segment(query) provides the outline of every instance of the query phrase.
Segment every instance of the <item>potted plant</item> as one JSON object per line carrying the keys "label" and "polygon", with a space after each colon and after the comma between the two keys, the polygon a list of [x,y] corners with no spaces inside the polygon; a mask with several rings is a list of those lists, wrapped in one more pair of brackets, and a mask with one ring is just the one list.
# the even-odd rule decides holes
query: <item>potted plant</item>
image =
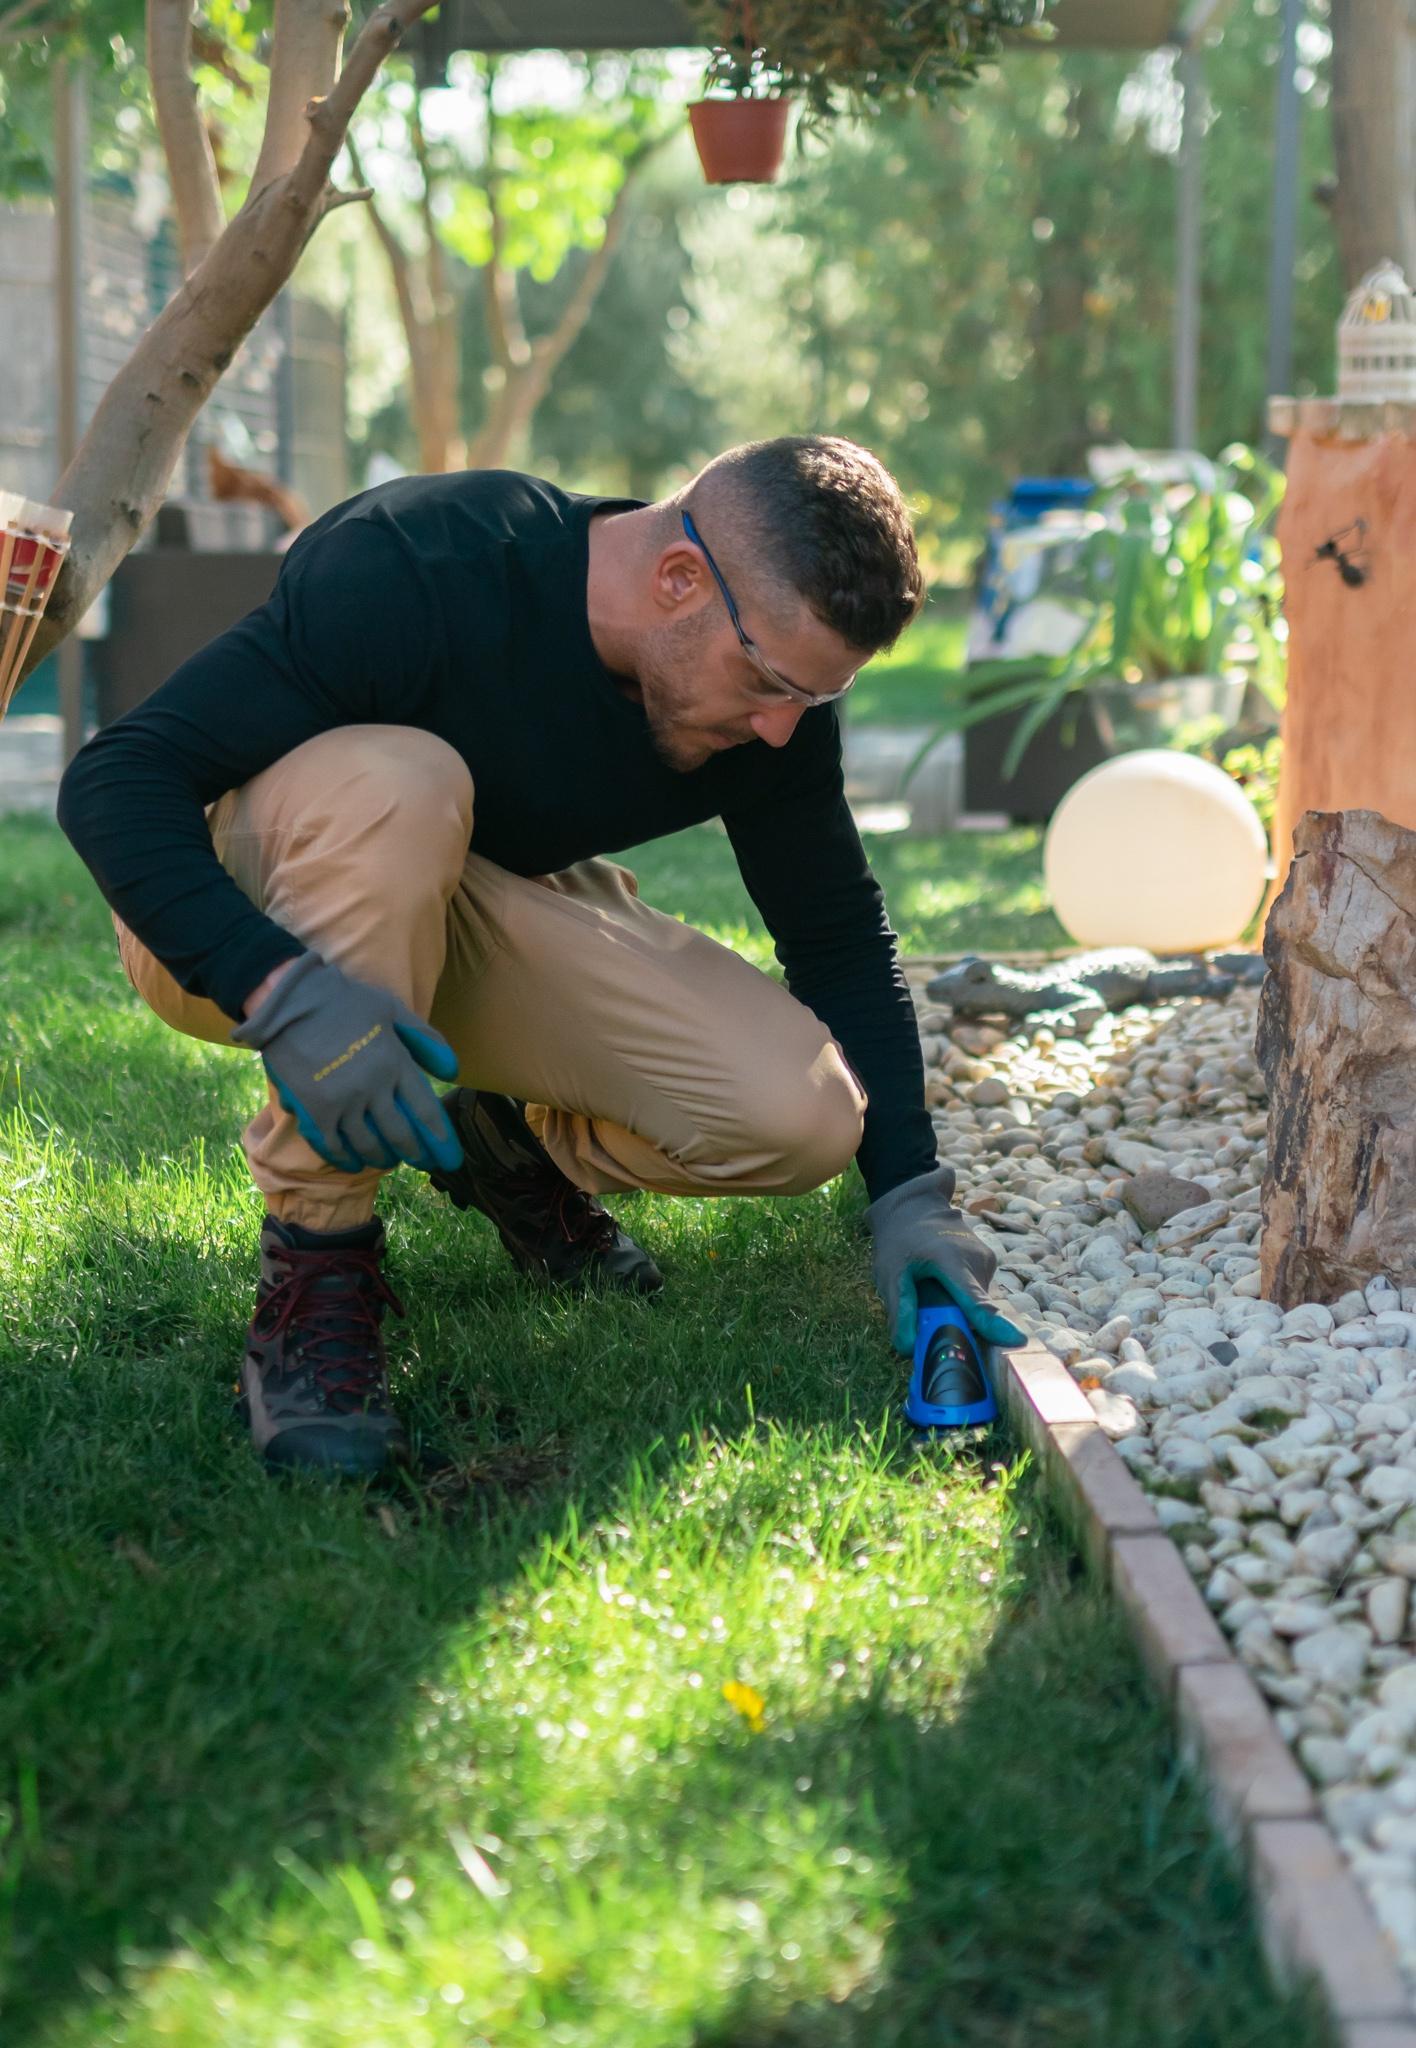
{"label": "potted plant", "polygon": [[690,7],[712,49],[702,98],[690,108],[691,125],[708,182],[772,181],[780,168],[790,99],[800,98],[808,131],[841,114],[865,115],[916,97],[930,102],[943,92],[971,82],[1011,35],[1044,35],[1043,18],[1049,0],[690,0]]}
{"label": "potted plant", "polygon": [[[1238,443],[1224,452],[1218,473],[1179,483],[1156,483],[1140,467],[1122,474],[1093,501],[1094,529],[1078,550],[1073,598],[1079,619],[1077,639],[1065,655],[986,658],[948,676],[943,731],[986,727],[1007,783],[1041,735],[1050,741],[1039,788],[1015,815],[1046,816],[1075,777],[1108,756],[1142,746],[1203,746],[1240,721],[1246,694],[1276,706],[1281,700],[1285,656],[1278,549],[1270,528],[1283,488],[1282,474]],[[969,807],[991,809],[970,777]]]}
{"label": "potted plant", "polygon": [[715,44],[704,80],[704,97],[689,106],[690,126],[707,183],[718,184],[741,182],[768,183],[776,181],[783,161],[790,101],[781,89],[781,73],[757,42],[753,0],[738,0],[738,36]]}

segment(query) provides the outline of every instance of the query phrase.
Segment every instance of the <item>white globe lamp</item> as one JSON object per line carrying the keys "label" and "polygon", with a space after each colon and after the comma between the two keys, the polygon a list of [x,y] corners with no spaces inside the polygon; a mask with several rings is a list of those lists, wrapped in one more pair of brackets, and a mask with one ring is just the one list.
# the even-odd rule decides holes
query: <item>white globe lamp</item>
{"label": "white globe lamp", "polygon": [[1189,754],[1145,749],[1114,758],[1083,776],[1062,800],[1049,826],[1044,849],[1044,877],[1056,915],[1077,943],[1092,946],[1141,946],[1157,954],[1197,952],[1233,943],[1242,934],[1258,906],[1268,874],[1268,845],[1257,813],[1234,781],[1217,766]]}

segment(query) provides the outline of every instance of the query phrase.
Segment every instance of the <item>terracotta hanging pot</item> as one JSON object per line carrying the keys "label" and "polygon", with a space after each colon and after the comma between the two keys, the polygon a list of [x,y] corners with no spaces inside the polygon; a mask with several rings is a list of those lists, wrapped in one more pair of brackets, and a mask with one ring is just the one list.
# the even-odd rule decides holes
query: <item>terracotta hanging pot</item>
{"label": "terracotta hanging pot", "polygon": [[775,182],[782,167],[790,105],[789,98],[739,98],[703,99],[689,106],[690,124],[706,180],[710,184]]}

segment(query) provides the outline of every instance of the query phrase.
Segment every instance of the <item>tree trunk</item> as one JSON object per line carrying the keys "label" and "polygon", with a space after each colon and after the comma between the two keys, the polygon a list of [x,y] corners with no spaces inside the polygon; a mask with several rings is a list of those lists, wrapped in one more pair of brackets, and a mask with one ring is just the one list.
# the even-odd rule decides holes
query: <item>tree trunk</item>
{"label": "tree trunk", "polygon": [[495,392],[488,414],[467,448],[467,466],[474,469],[507,468],[513,457],[519,454],[550,383],[550,373],[534,354],[531,362],[506,370],[503,385]]}
{"label": "tree trunk", "polygon": [[191,0],[149,0],[147,18],[147,60],[155,115],[166,162],[184,274],[193,272],[222,235],[225,219],[214,152],[199,106],[192,74],[193,38]]}
{"label": "tree trunk", "polygon": [[1416,0],[1330,0],[1333,135],[1337,177],[1335,220],[1344,279],[1349,290],[1376,264],[1388,257],[1400,263],[1409,280],[1416,278]]}
{"label": "tree trunk", "polygon": [[1263,1189],[1262,1294],[1287,1309],[1301,1301],[1330,1301],[1382,1274],[1399,1286],[1416,1283],[1416,835],[1371,811],[1308,812],[1295,835],[1296,853],[1286,886],[1268,921],[1263,948],[1269,971],[1261,1000],[1257,1052],[1270,1092],[1268,1167]]}
{"label": "tree trunk", "polygon": [[[1086,453],[1095,438],[1087,410],[1087,379],[1081,374],[1090,324],[1086,297],[1097,266],[1091,242],[1093,207],[1090,191],[1076,188],[1067,195],[1067,204],[1054,210],[1046,189],[1038,189],[1037,202],[1039,213],[1055,212],[1053,237],[1040,248],[1038,263],[1039,293],[1029,326],[1033,354],[1029,380],[1034,391],[1047,397],[1035,410],[1037,434],[1036,467],[1044,475],[1074,475],[1084,470]],[[1095,87],[1071,84],[1067,115],[1070,132],[1079,138],[1093,138],[1101,131]]]}
{"label": "tree trunk", "polygon": [[[448,290],[440,245],[431,240],[423,262],[424,274],[375,201],[369,201],[369,218],[387,262],[408,350],[411,412],[418,446],[419,469],[426,474],[448,473],[464,467],[466,452],[460,424],[460,360],[455,303]],[[356,177],[367,183],[358,147],[351,136],[347,146]],[[425,205],[425,233],[433,235],[432,205]]]}
{"label": "tree trunk", "polygon": [[[489,333],[504,379],[488,415],[467,450],[467,465],[472,468],[503,468],[528,437],[536,413],[562,361],[586,325],[607,276],[626,224],[631,186],[640,168],[661,144],[661,137],[645,144],[628,164],[608,217],[602,241],[589,254],[580,277],[553,331],[530,342],[525,339],[513,276],[500,262],[498,236],[493,232],[493,259],[487,266],[484,279]],[[495,226],[497,218],[494,186],[488,185]]]}
{"label": "tree trunk", "polygon": [[[305,111],[305,138],[297,161],[250,196],[206,257],[160,314],[106,390],[83,441],[54,492],[54,502],[74,512],[73,542],[24,667],[29,674],[78,622],[156,512],[192,424],[238,348],[289,277],[311,233],[327,213],[353,195],[337,193],[328,178],[360,99],[408,25],[428,10],[435,0],[386,0],[369,16],[337,81]],[[328,0],[318,0],[327,31],[333,19]]]}

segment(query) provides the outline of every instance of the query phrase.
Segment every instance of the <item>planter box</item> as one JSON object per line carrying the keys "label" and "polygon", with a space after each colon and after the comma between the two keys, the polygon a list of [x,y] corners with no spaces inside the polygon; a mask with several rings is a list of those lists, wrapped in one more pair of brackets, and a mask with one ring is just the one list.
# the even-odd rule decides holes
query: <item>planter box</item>
{"label": "planter box", "polygon": [[1027,712],[1022,709],[979,722],[965,732],[964,804],[967,812],[1004,813],[1021,822],[1045,824],[1077,779],[1106,760],[1130,751],[1172,744],[1185,726],[1214,718],[1229,728],[1239,717],[1246,689],[1244,679],[1189,677],[1149,684],[1097,686],[1079,694],[1034,734],[1010,779],[1002,772],[1014,735]]}
{"label": "planter box", "polygon": [[107,725],[147,697],[186,659],[266,600],[273,588],[282,558],[274,553],[212,552],[160,547],[130,554],[112,578],[111,622],[107,638],[92,645],[99,723]]}
{"label": "planter box", "polygon": [[1037,731],[1011,777],[1004,777],[1003,767],[1023,713],[1011,712],[978,722],[964,733],[964,806],[966,813],[1003,813],[1020,822],[1045,824],[1078,778],[1111,757],[1086,700],[1066,707]]}

